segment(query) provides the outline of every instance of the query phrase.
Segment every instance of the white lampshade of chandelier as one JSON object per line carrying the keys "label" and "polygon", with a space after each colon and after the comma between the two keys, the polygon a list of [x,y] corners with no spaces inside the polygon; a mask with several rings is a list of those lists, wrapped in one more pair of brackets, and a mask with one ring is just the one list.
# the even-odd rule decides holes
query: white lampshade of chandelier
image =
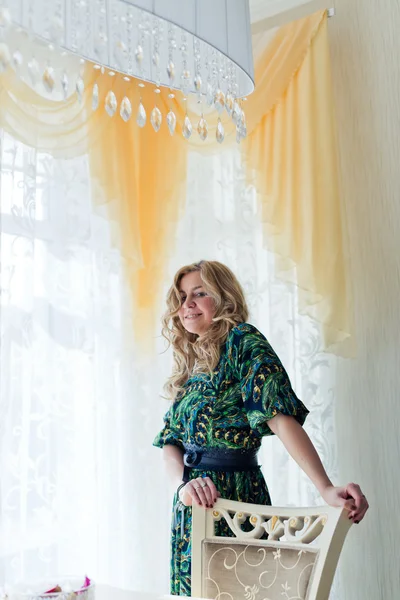
{"label": "white lampshade of chandelier", "polygon": [[42,38],[90,61],[114,71],[160,85],[182,90],[185,94],[190,92],[207,95],[207,88],[213,87],[213,93],[219,89],[238,98],[248,95],[254,90],[250,21],[248,0],[26,0],[19,2],[8,0],[8,8],[14,23]]}
{"label": "white lampshade of chandelier", "polygon": [[248,0],[122,0],[128,4],[140,8],[176,25],[181,29],[186,30],[190,35],[200,39],[226,57],[238,66],[238,75],[239,97],[250,94],[254,88],[254,73],[252,49],[249,4]]}

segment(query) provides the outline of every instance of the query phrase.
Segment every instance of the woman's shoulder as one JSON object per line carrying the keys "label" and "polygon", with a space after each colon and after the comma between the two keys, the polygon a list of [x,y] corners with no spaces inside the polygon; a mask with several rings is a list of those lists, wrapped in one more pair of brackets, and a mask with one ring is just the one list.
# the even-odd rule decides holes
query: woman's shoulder
{"label": "woman's shoulder", "polygon": [[232,339],[238,339],[249,336],[253,336],[258,337],[265,340],[265,336],[253,325],[247,322],[242,322],[233,327],[230,331],[228,337]]}
{"label": "woman's shoulder", "polygon": [[268,343],[266,337],[253,325],[247,322],[243,322],[234,326],[229,332],[226,345],[228,352],[231,351],[241,352],[250,347],[256,347]]}

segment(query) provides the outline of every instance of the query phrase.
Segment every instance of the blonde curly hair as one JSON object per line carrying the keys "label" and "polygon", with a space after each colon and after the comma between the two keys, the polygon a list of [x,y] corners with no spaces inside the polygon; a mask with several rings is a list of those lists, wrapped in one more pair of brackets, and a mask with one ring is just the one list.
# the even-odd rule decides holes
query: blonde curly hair
{"label": "blonde curly hair", "polygon": [[[231,270],[222,263],[215,261],[201,261],[178,269],[166,298],[167,310],[162,319],[162,335],[173,348],[174,363],[172,373],[163,388],[168,399],[174,400],[183,389],[184,384],[194,372],[205,372],[211,375],[218,364],[220,357],[221,348],[227,337],[230,330],[239,323],[246,322],[248,318],[248,309],[243,290],[237,279]],[[206,291],[213,298],[215,305],[215,312],[211,326],[201,338],[197,335],[189,332],[185,329],[180,320],[178,314],[181,304],[180,283],[184,275],[195,271],[199,272]]]}

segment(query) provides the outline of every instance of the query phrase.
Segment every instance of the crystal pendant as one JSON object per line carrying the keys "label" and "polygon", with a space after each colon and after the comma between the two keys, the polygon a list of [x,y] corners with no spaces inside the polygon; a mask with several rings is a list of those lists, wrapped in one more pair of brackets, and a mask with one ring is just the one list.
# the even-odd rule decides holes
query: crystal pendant
{"label": "crystal pendant", "polygon": [[207,87],[206,100],[208,105],[210,106],[212,105],[214,101],[214,97],[213,88],[211,84],[212,83],[207,83]]}
{"label": "crystal pendant", "polygon": [[152,62],[155,67],[157,67],[159,66],[160,58],[159,53],[156,51],[155,51],[152,56]]}
{"label": "crystal pendant", "polygon": [[115,95],[113,91],[109,91],[107,94],[105,101],[105,107],[107,114],[111,117],[113,117],[116,111],[117,107],[117,100]]}
{"label": "crystal pendant", "polygon": [[236,124],[236,140],[239,144],[241,140],[246,138],[247,134],[247,127],[244,118]]}
{"label": "crystal pendant", "polygon": [[93,86],[92,95],[92,110],[95,111],[99,106],[99,88],[97,83],[96,82]]}
{"label": "crystal pendant", "polygon": [[76,83],[76,90],[79,102],[82,102],[84,90],[84,82],[81,76],[79,76]]}
{"label": "crystal pendant", "polygon": [[139,127],[143,127],[146,125],[147,115],[146,117],[146,112],[142,103],[141,101],[138,109],[136,121]]}
{"label": "crystal pendant", "polygon": [[206,120],[202,116],[198,124],[197,130],[200,137],[203,141],[205,141],[207,137],[208,133],[208,128]]}
{"label": "crystal pendant", "polygon": [[141,45],[140,44],[136,47],[135,54],[135,59],[138,66],[140,66],[142,63],[144,55],[143,49]]}
{"label": "crystal pendant", "polygon": [[48,93],[52,93],[55,85],[54,73],[54,69],[51,67],[46,67],[42,77],[43,84],[45,89]]}
{"label": "crystal pendant", "polygon": [[62,86],[64,100],[66,100],[68,96],[69,86],[69,81],[68,76],[66,72],[64,72],[61,78],[61,88]]}
{"label": "crystal pendant", "polygon": [[244,139],[247,137],[247,127],[246,123],[244,119],[242,119],[240,126],[240,134],[243,140]]}
{"label": "crystal pendant", "polygon": [[216,139],[218,143],[222,143],[224,141],[225,133],[223,125],[220,119],[218,119],[218,123],[216,131]]}
{"label": "crystal pendant", "polygon": [[229,116],[232,116],[232,114],[234,106],[234,100],[232,94],[228,93],[226,96],[225,101],[225,108]]}
{"label": "crystal pendant", "polygon": [[28,63],[28,70],[30,75],[31,81],[33,86],[35,86],[39,76],[39,65],[36,59],[32,58]]}
{"label": "crystal pendant", "polygon": [[216,92],[214,100],[214,105],[218,113],[221,114],[223,111],[225,107],[225,94],[221,91],[223,90],[218,89]]}
{"label": "crystal pendant", "polygon": [[173,111],[169,111],[166,118],[169,131],[172,137],[173,133],[174,134],[176,126],[176,117]]}
{"label": "crystal pendant", "polygon": [[120,109],[120,115],[122,119],[126,122],[131,118],[132,113],[132,109],[130,99],[125,96],[121,102]]}
{"label": "crystal pendant", "polygon": [[1,72],[5,71],[8,67],[11,59],[10,54],[8,47],[5,43],[0,43],[0,72]]}
{"label": "crystal pendant", "polygon": [[151,114],[151,123],[156,133],[157,132],[158,132],[161,126],[162,120],[162,116],[161,111],[157,108],[159,107],[154,107]]}
{"label": "crystal pendant", "polygon": [[185,139],[189,139],[192,133],[192,125],[188,115],[186,115],[184,121],[182,132]]}
{"label": "crystal pendant", "polygon": [[12,57],[14,69],[18,72],[20,68],[23,64],[23,57],[22,53],[18,50],[17,50],[13,53],[13,57]]}
{"label": "crystal pendant", "polygon": [[171,61],[170,61],[167,66],[167,74],[170,82],[171,84],[174,80],[175,76],[175,66],[173,62]]}
{"label": "crystal pendant", "polygon": [[234,101],[232,115],[233,122],[236,124],[240,121],[242,113],[241,109],[237,101]]}
{"label": "crystal pendant", "polygon": [[201,91],[202,81],[201,76],[198,74],[197,74],[194,80],[194,86],[196,91],[199,92]]}
{"label": "crystal pendant", "polygon": [[182,88],[185,95],[188,93],[190,84],[190,71],[186,69],[182,72]]}
{"label": "crystal pendant", "polygon": [[116,44],[116,49],[119,54],[123,56],[126,56],[128,52],[127,46],[126,45],[122,40],[118,40]]}
{"label": "crystal pendant", "polygon": [[240,143],[242,138],[240,130],[240,127],[238,126],[236,126],[236,141],[239,145]]}

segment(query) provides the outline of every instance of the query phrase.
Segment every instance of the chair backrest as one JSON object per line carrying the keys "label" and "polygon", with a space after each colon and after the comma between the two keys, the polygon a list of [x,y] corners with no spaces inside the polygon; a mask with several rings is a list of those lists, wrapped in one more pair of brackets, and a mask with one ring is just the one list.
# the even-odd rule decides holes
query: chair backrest
{"label": "chair backrest", "polygon": [[[345,510],[326,506],[309,508],[281,508],[269,506],[246,504],[220,498],[211,510],[193,506],[192,541],[192,596],[220,600],[287,600],[292,597],[298,600],[327,600],[343,543],[351,525]],[[216,523],[226,521],[228,536],[216,536]]]}

